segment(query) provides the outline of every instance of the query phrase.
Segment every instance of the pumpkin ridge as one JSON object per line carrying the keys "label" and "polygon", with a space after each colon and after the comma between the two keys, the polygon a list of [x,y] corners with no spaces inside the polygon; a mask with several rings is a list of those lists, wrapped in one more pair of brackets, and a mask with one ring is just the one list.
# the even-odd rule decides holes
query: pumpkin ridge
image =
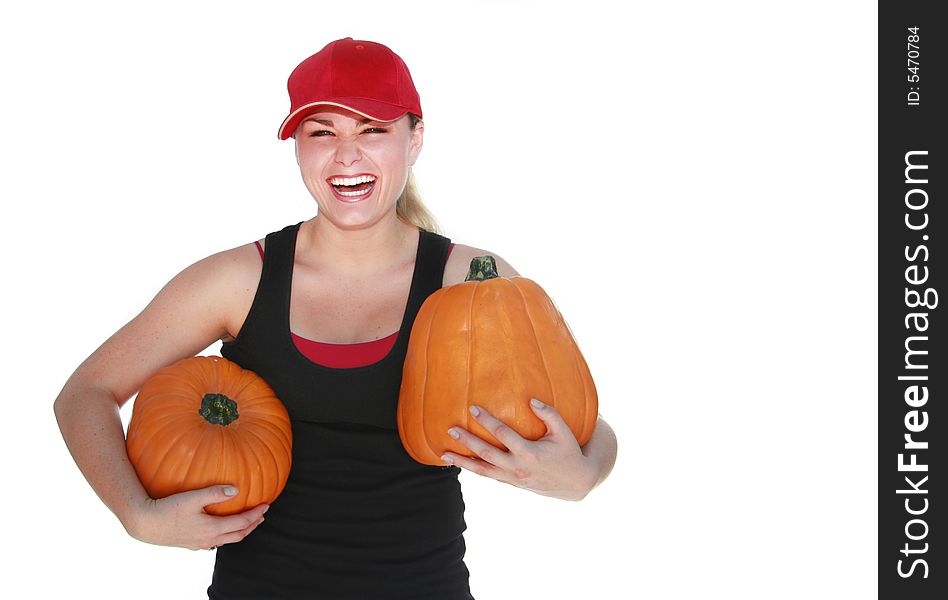
{"label": "pumpkin ridge", "polygon": [[531,327],[530,329],[540,357],[544,370],[546,380],[549,381],[551,395],[549,404],[555,408],[556,404],[555,377],[551,377],[550,370],[536,331],[536,324],[530,311],[529,306],[523,291],[518,284],[510,280],[510,283],[517,291],[526,315]]}
{"label": "pumpkin ridge", "polygon": [[[237,381],[233,386],[233,397],[241,399],[242,407],[246,409],[248,403],[255,404],[259,404],[261,399],[264,401],[275,394],[270,386],[260,379],[255,378],[249,371],[244,370],[241,378],[245,381]],[[259,386],[261,390],[250,389]]]}
{"label": "pumpkin ridge", "polygon": [[[240,467],[232,470],[230,461],[235,456],[242,456],[246,453],[238,449],[237,438],[223,428],[216,432],[208,439],[212,442],[219,442],[219,449],[216,454],[209,451],[205,453],[204,461],[199,471],[205,477],[214,477],[200,482],[201,486],[224,484],[236,485],[237,483],[232,473],[240,472]],[[238,495],[228,500],[209,505],[204,508],[206,513],[218,515],[223,513],[220,506],[224,503],[231,503],[239,498],[246,500],[252,486],[244,482],[238,486]],[[248,479],[252,480],[252,475],[243,470]],[[199,445],[197,455],[201,448]],[[217,459],[212,463],[212,459]],[[192,485],[187,487],[196,487]]]}
{"label": "pumpkin ridge", "polygon": [[288,455],[292,453],[292,443],[291,439],[284,435],[284,430],[275,422],[280,416],[270,413],[259,413],[254,420],[254,429],[243,431],[257,436],[262,441],[266,441],[258,430],[261,430],[276,442],[279,442]]}
{"label": "pumpkin ridge", "polygon": [[478,285],[475,284],[471,293],[468,308],[468,347],[467,363],[465,371],[466,375],[465,396],[465,400],[462,406],[466,413],[465,417],[467,421],[465,428],[470,431],[469,423],[471,415],[470,412],[471,378],[471,365],[473,356],[474,333],[475,333],[473,308],[475,303],[474,300]]}
{"label": "pumpkin ridge", "polygon": [[[182,412],[169,413],[161,414],[151,417],[151,421],[155,423],[156,427],[164,427],[170,421],[183,418]],[[127,435],[131,438],[134,435],[144,435],[138,432],[145,430],[139,426],[138,419],[133,423],[129,423]],[[133,414],[137,409],[139,418],[146,410],[145,407],[137,406],[132,409]],[[154,427],[148,430],[148,439],[150,440],[157,431]]]}
{"label": "pumpkin ridge", "polygon": [[[162,391],[160,395],[154,394],[150,397],[144,396],[141,402],[136,401],[140,414],[147,415],[152,412],[161,413],[165,413],[170,408],[183,407],[188,410],[194,405],[195,395],[188,391]],[[141,390],[137,396],[142,397]],[[160,401],[155,400],[160,397]]]}
{"label": "pumpkin ridge", "polygon": [[[221,456],[223,452],[222,428],[215,428],[211,429],[205,429],[199,434],[199,442],[194,448],[192,459],[188,464],[183,476],[174,484],[181,487],[185,482],[189,482],[193,473],[212,473],[217,477],[220,473]],[[205,448],[218,444],[217,461],[216,468],[211,469],[207,466],[215,456],[214,452]],[[202,482],[201,485],[210,485],[217,482]],[[220,444],[213,443],[220,440]]]}
{"label": "pumpkin ridge", "polygon": [[[511,284],[509,278],[499,277],[477,283],[472,294],[470,332],[469,361],[473,361],[481,351],[477,349],[476,331],[480,328],[486,343],[486,348],[490,349],[499,336],[507,336],[510,332],[508,325],[512,325],[513,321],[503,322],[508,317],[507,304],[509,300],[506,286]],[[468,366],[468,396],[463,406],[464,414],[465,428],[499,450],[507,451],[507,447],[473,417],[467,408],[478,401],[472,397],[471,388],[482,392],[484,378],[483,369],[493,370],[496,361],[490,361],[486,366],[484,360],[476,361],[482,370]],[[514,389],[523,389],[525,378],[519,366],[517,349],[502,345],[505,366],[503,381]],[[511,414],[491,404],[493,398],[484,398],[481,405],[487,408],[495,417],[510,426],[517,422],[516,407]],[[495,323],[499,329],[487,330],[477,326],[478,321]],[[476,457],[476,453],[466,447],[462,454],[471,457]],[[476,304],[480,311],[475,315],[473,308]],[[482,385],[471,385],[476,380]]]}
{"label": "pumpkin ridge", "polygon": [[[180,389],[186,390],[198,397],[202,397],[204,392],[207,388],[207,381],[208,377],[204,367],[208,362],[206,357],[196,357],[203,360],[191,361],[187,359],[183,359],[165,368],[155,377],[156,383],[164,379],[168,380],[161,384],[163,388]],[[183,377],[176,375],[176,367],[181,369]]]}
{"label": "pumpkin ridge", "polygon": [[[471,422],[473,418],[469,408],[471,400],[470,395],[471,387],[470,383],[473,378],[471,371],[471,365],[474,349],[474,340],[475,334],[473,308],[476,303],[477,292],[480,287],[480,282],[475,282],[471,296],[469,313],[470,317],[469,326],[470,324],[468,353],[467,380],[465,401],[462,405],[465,411],[464,418],[465,423],[464,427],[468,432],[472,432]],[[469,450],[463,453],[467,456],[472,456]]]}
{"label": "pumpkin ridge", "polygon": [[417,379],[413,379],[410,373],[417,373],[419,368],[412,369],[412,365],[422,362],[420,357],[422,352],[426,352],[427,339],[423,342],[423,330],[430,325],[430,308],[444,290],[437,290],[425,300],[416,315],[410,334],[399,392],[399,398],[396,409],[397,426],[402,446],[410,457],[417,462],[423,461],[411,437],[417,435],[417,431],[411,428],[420,420],[407,418],[409,414],[417,414],[418,397],[420,396]]}
{"label": "pumpkin ridge", "polygon": [[[179,414],[168,418],[167,422],[159,425],[148,430],[136,453],[140,460],[149,455],[149,451],[152,446],[163,443],[163,430],[171,428],[171,426],[179,421],[185,418]],[[179,427],[177,436],[171,438],[171,444],[167,444],[166,448],[160,448],[164,453],[160,461],[152,464],[153,471],[144,475],[140,474],[142,481],[154,479],[155,475],[160,471],[163,462],[168,456],[167,448],[174,447],[172,444],[191,432],[185,427]],[[139,432],[138,437],[143,436]]]}
{"label": "pumpkin ridge", "polygon": [[[249,483],[246,490],[239,490],[249,502],[258,497],[257,488],[262,492],[264,491],[260,475],[262,473],[254,468],[256,465],[262,467],[262,463],[256,449],[256,443],[250,439],[250,436],[241,436],[239,440],[234,436],[228,436],[228,440],[235,450],[233,454],[239,457],[242,462],[243,473],[249,474]],[[224,461],[233,460],[233,456],[224,456]],[[256,464],[251,463],[251,454],[253,454],[253,460]],[[225,469],[230,465],[224,464]]]}
{"label": "pumpkin ridge", "polygon": [[[427,387],[430,380],[428,376],[428,369],[427,365],[430,354],[431,332],[436,319],[438,309],[449,292],[450,288],[444,289],[444,293],[439,294],[436,299],[436,303],[432,306],[431,315],[427,322],[428,326],[427,335],[425,339],[425,359],[426,365],[424,371],[424,381],[421,386],[421,393],[419,397],[419,405],[417,413],[422,416],[417,421],[421,429],[421,434],[414,439],[423,441],[425,449],[430,456],[435,456],[439,461],[440,458],[430,444],[427,433],[424,429],[424,425],[426,421],[425,412],[426,405],[425,401],[428,391]],[[415,452],[419,452],[418,448]]]}
{"label": "pumpkin ridge", "polygon": [[[247,445],[253,453],[258,465],[261,467],[261,472],[267,472],[268,468],[273,471],[279,473],[280,471],[278,462],[272,452],[266,451],[267,443],[255,431],[249,430],[244,432],[247,439]],[[263,467],[264,462],[273,463],[268,467]],[[273,489],[272,494],[278,494],[279,490]],[[266,457],[266,461],[261,460],[261,456]],[[263,490],[264,495],[267,495],[267,491]],[[262,481],[261,483],[261,489],[263,489]],[[278,484],[279,479],[275,480]]]}
{"label": "pumpkin ridge", "polygon": [[241,392],[242,396],[240,396],[239,403],[241,416],[253,416],[258,419],[264,416],[277,416],[278,412],[274,408],[270,401],[276,394],[264,392],[254,395],[249,395],[245,392]]}
{"label": "pumpkin ridge", "polygon": [[[577,434],[573,432],[580,444],[585,443],[589,438],[583,439],[586,434],[588,418],[588,396],[586,393],[586,379],[588,370],[584,371],[578,362],[585,359],[581,359],[581,355],[578,351],[573,353],[573,361],[583,384],[584,401],[581,403],[582,409],[581,429]],[[568,325],[564,318],[563,322],[566,327],[567,331],[572,342],[578,349],[578,344],[576,344],[575,339]],[[591,437],[591,430],[589,434]]]}
{"label": "pumpkin ridge", "polygon": [[[208,436],[203,435],[203,431],[196,435],[198,442],[196,445],[193,439],[189,441],[193,451],[191,455],[191,459],[187,465],[172,465],[178,467],[175,471],[178,475],[178,479],[172,483],[176,486],[181,487],[187,482],[191,472],[195,467],[195,463],[200,461],[201,451]],[[167,448],[173,447],[170,443]],[[165,456],[171,454],[169,451]],[[205,469],[202,464],[201,469]]]}
{"label": "pumpkin ridge", "polygon": [[[147,481],[153,481],[161,470],[164,464],[173,454],[167,450],[174,447],[178,441],[187,436],[193,435],[193,431],[187,427],[181,427],[177,435],[169,438],[166,444],[165,440],[157,439],[162,437],[160,430],[154,431],[142,449],[140,456],[147,456],[149,447],[154,443],[160,444],[165,443],[165,447],[161,449],[163,453],[160,460],[152,465],[154,469],[151,473],[147,474]],[[163,429],[169,428],[167,426]]]}
{"label": "pumpkin ridge", "polygon": [[591,399],[598,407],[598,401],[595,397],[595,390],[591,375],[585,365],[585,360],[568,323],[553,301],[542,289],[539,285],[534,282],[530,281],[531,286],[537,295],[548,300],[555,316],[558,331],[564,334],[565,340],[569,342],[571,363],[574,367],[578,382],[580,383],[582,397],[580,417],[576,419],[567,421],[572,424],[571,430],[580,444],[585,443],[591,435],[596,422],[589,423],[589,403]]}
{"label": "pumpkin ridge", "polygon": [[[159,432],[156,428],[165,426],[170,422],[185,418],[190,416],[190,414],[185,414],[181,412],[169,414],[157,414],[156,416],[146,415],[149,419],[149,423],[154,427],[149,435],[149,440],[153,434]],[[133,429],[130,425],[129,430],[129,435],[131,435]],[[139,429],[137,426],[135,430]]]}
{"label": "pumpkin ridge", "polygon": [[[583,383],[584,395],[587,399],[591,396],[595,396],[596,404],[598,410],[598,396],[592,376],[585,359],[581,353],[577,353],[575,359],[583,377]],[[594,419],[589,415],[587,410],[586,403],[584,403],[583,414],[583,428],[580,434],[584,438],[583,443],[591,437],[598,421],[599,413],[597,409]],[[591,394],[587,394],[587,388],[591,389]]]}

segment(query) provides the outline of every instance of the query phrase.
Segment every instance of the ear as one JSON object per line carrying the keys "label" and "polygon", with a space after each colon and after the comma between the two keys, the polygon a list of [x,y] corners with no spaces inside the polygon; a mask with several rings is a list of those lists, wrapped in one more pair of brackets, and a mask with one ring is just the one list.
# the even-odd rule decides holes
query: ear
{"label": "ear", "polygon": [[409,145],[408,166],[413,166],[417,159],[423,145],[424,124],[422,120],[416,123],[415,129],[411,133]]}
{"label": "ear", "polygon": [[298,143],[298,139],[297,141],[294,134],[294,150],[297,164],[300,165],[299,152]]}

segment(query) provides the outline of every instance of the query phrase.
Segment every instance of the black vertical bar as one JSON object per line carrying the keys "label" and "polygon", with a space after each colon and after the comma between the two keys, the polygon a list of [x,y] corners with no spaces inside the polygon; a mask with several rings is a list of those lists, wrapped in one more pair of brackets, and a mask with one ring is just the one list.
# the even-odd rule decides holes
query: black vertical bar
{"label": "black vertical bar", "polygon": [[934,491],[944,489],[947,441],[948,365],[943,351],[947,314],[938,292],[945,292],[944,301],[948,302],[946,249],[948,245],[945,205],[948,201],[944,122],[948,122],[948,102],[944,83],[948,70],[944,52],[948,29],[936,16],[936,2],[881,0],[879,7],[879,144],[878,163],[879,292],[878,413],[879,508],[878,563],[880,599],[918,600],[948,598],[947,533],[944,529],[947,497]]}

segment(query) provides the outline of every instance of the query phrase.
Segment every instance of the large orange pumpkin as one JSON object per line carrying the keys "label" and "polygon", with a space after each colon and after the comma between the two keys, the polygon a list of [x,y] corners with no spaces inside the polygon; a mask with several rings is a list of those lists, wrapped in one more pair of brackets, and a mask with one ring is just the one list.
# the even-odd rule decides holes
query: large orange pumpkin
{"label": "large orange pumpkin", "polygon": [[460,426],[502,450],[507,448],[471,417],[469,406],[481,406],[527,439],[536,440],[546,434],[546,427],[528,403],[534,397],[557,409],[581,445],[590,438],[598,418],[598,396],[587,365],[562,315],[539,285],[525,277],[498,278],[493,257],[475,257],[465,282],[437,290],[426,299],[417,315],[410,336],[397,409],[397,426],[403,446],[415,461],[430,465],[445,465],[440,457],[446,451],[473,457],[473,452],[447,434],[449,427]]}
{"label": "large orange pumpkin", "polygon": [[271,388],[259,375],[219,356],[198,356],[183,359],[158,371],[144,383],[135,400],[126,439],[128,455],[144,487],[152,498],[160,498],[176,493],[221,484],[233,484],[240,490],[235,497],[227,501],[206,506],[205,512],[216,515],[234,514],[264,503],[271,503],[282,491],[288,478],[292,459],[292,431],[288,413]]}

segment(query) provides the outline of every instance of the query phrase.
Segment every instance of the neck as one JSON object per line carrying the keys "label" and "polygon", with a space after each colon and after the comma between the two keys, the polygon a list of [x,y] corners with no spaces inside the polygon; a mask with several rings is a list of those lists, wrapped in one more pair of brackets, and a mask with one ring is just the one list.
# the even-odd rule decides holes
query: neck
{"label": "neck", "polygon": [[354,229],[341,228],[319,215],[301,224],[297,241],[297,260],[352,274],[365,274],[387,269],[394,263],[403,261],[406,253],[410,251],[413,257],[417,239],[417,228],[400,220],[392,210],[391,217],[383,219],[366,228]]}

